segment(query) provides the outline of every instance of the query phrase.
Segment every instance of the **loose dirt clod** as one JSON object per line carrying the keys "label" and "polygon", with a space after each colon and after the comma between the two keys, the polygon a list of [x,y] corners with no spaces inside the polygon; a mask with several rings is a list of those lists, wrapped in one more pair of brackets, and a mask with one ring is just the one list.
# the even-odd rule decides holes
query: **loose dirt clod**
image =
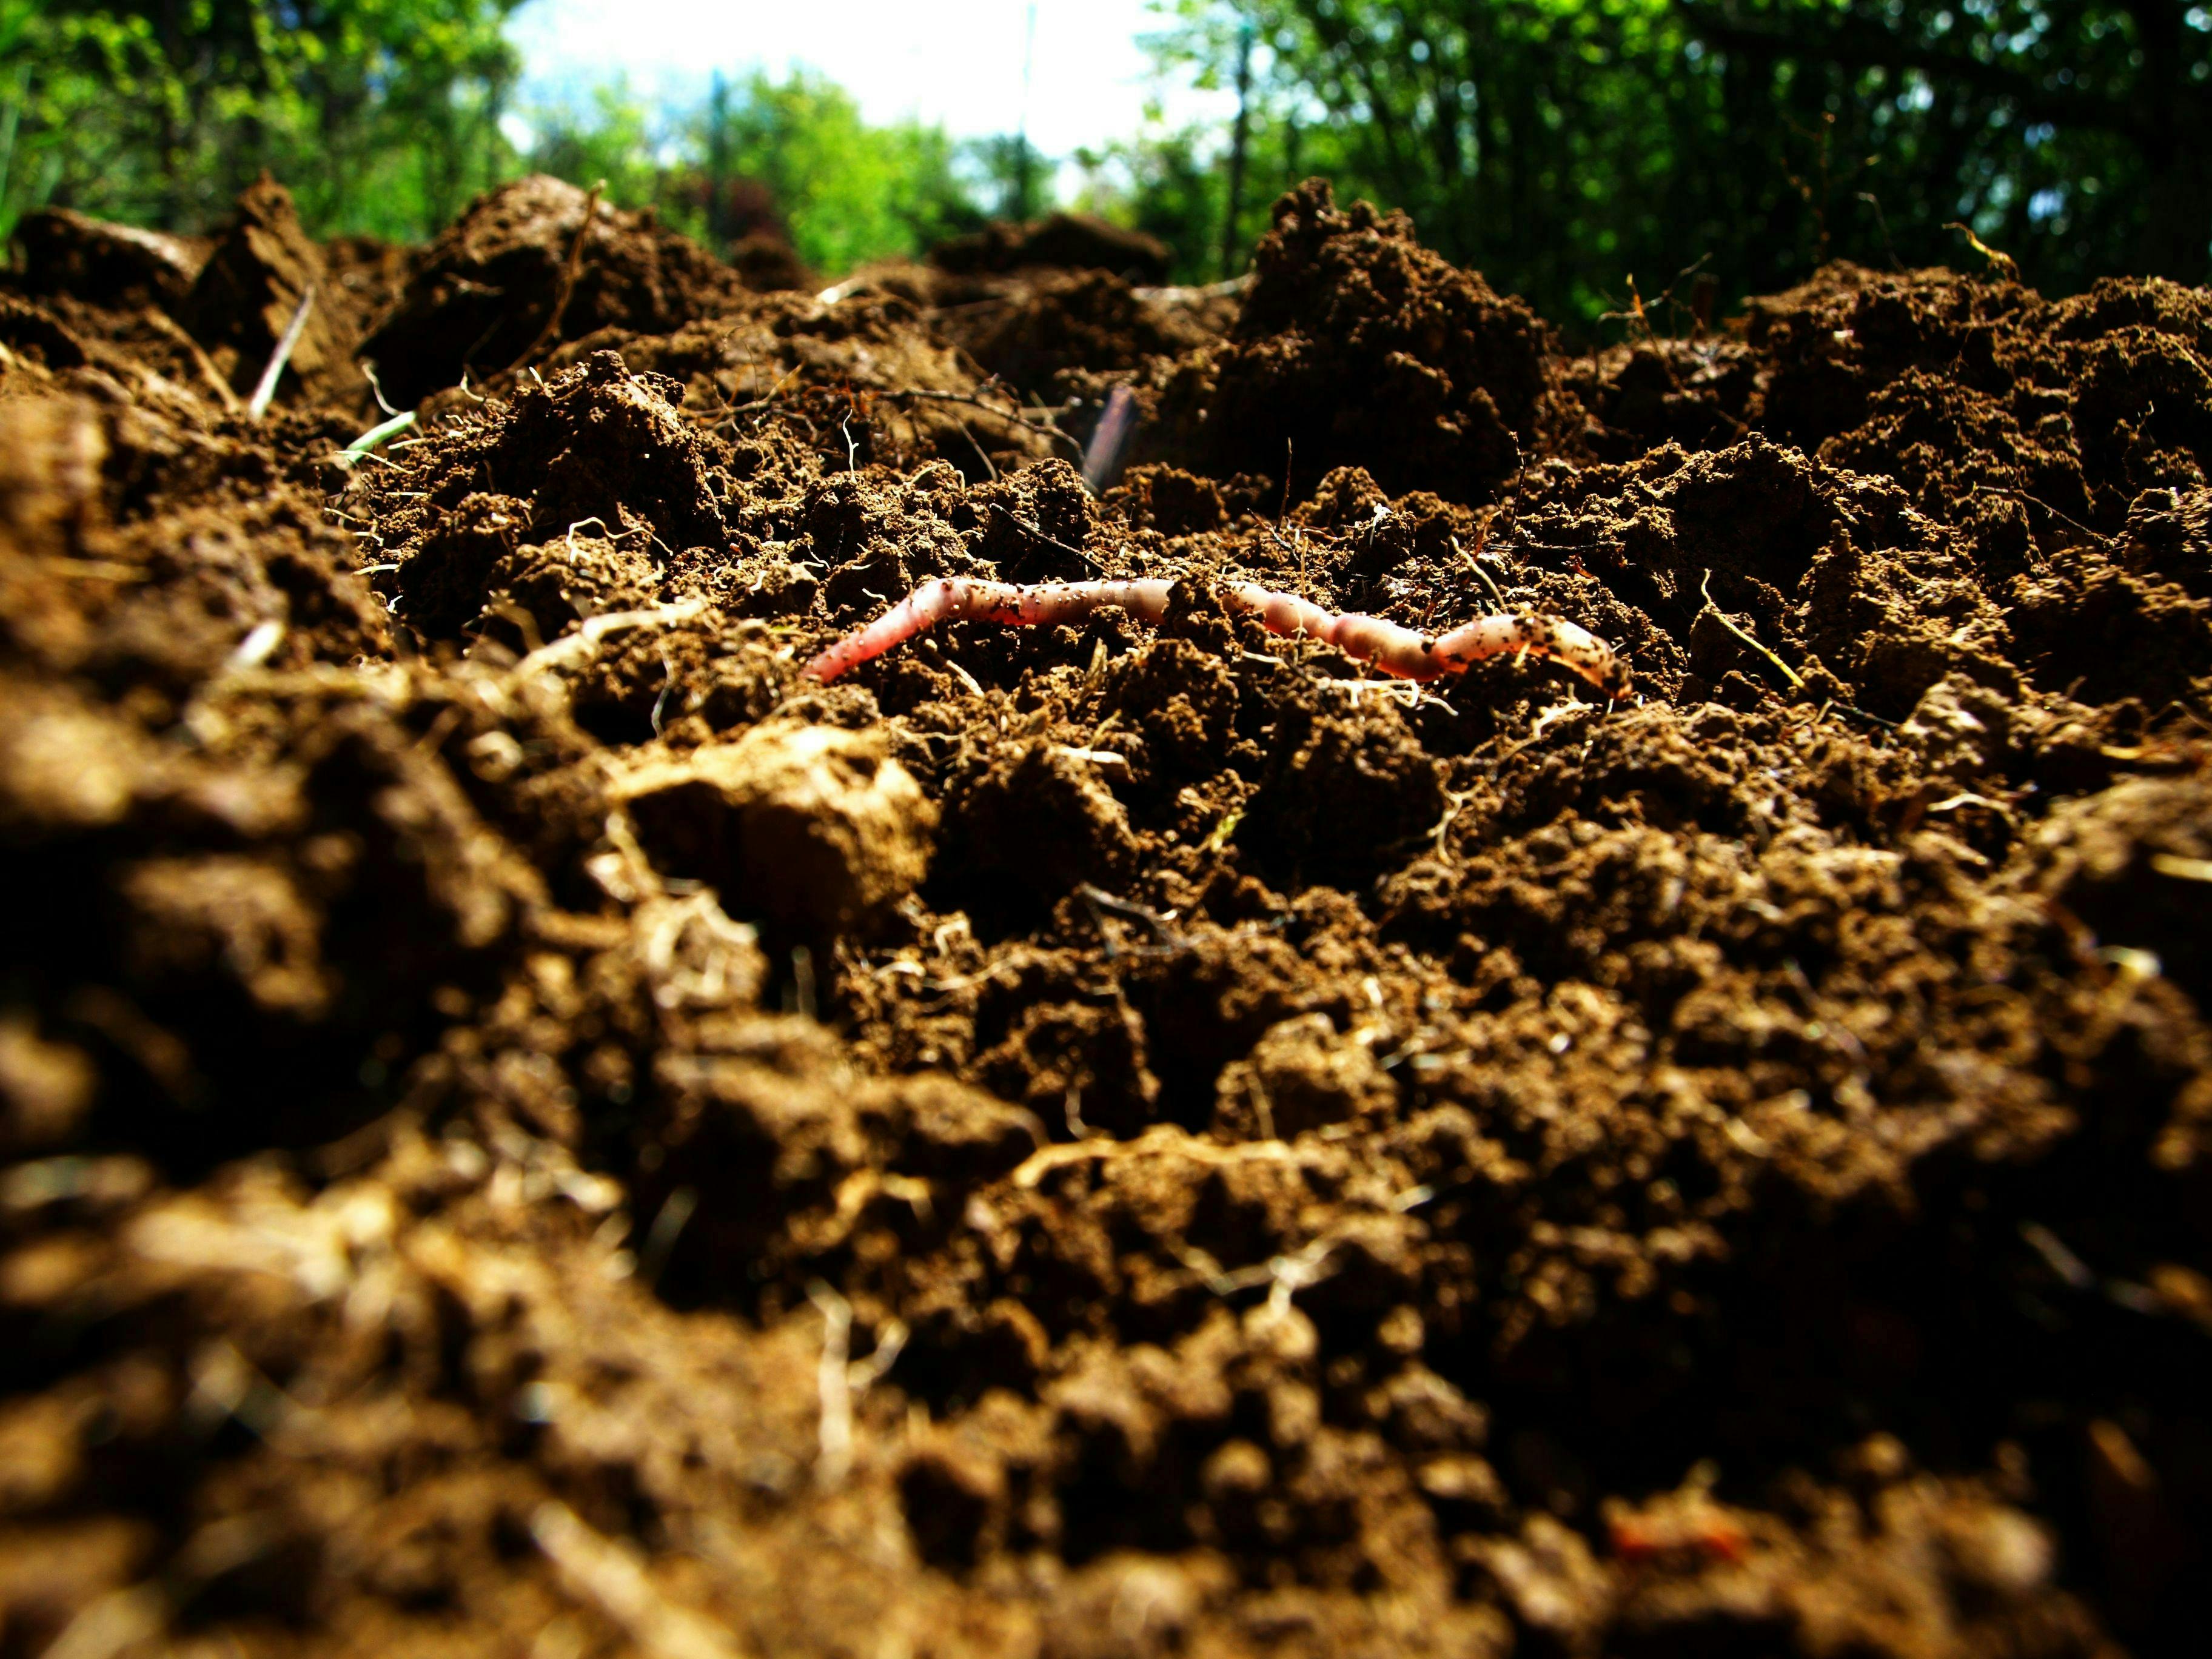
{"label": "loose dirt clod", "polygon": [[647,761],[622,777],[611,793],[635,820],[641,842],[663,874],[707,880],[721,893],[726,907],[832,935],[862,930],[917,886],[925,875],[936,812],[909,773],[891,756],[883,733],[773,723],[755,727],[735,744],[709,745],[678,757]]}

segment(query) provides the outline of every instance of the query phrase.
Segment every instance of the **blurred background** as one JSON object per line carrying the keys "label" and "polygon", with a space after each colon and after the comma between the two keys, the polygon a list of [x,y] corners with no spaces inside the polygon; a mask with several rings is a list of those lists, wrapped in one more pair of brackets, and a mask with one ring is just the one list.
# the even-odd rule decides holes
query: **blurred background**
{"label": "blurred background", "polygon": [[1071,207],[1151,233],[1173,249],[1176,280],[1203,283],[1240,271],[1276,193],[1309,173],[1413,215],[1425,240],[1577,332],[1669,290],[1694,266],[1729,297],[1789,285],[1831,257],[1875,265],[1982,263],[1969,231],[2051,294],[2123,271],[2203,281],[2212,238],[2212,10],[2184,3],[1989,0],[1926,7],[1888,0],[1037,0],[763,6],[702,0],[0,0],[0,232],[41,205],[181,231],[205,228],[264,168],[290,186],[310,230],[422,241],[490,185],[536,170],[590,184],[723,251],[748,237],[781,237],[825,281],[872,259],[908,256],[988,221]]}

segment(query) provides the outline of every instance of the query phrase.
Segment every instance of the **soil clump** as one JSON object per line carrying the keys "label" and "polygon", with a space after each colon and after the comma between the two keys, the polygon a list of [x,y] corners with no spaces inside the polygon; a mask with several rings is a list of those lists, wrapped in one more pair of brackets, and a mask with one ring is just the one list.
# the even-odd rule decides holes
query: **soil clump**
{"label": "soil clump", "polygon": [[419,258],[392,309],[364,342],[363,351],[380,364],[392,397],[410,404],[472,374],[478,382],[517,368],[546,348],[614,325],[657,334],[722,313],[747,288],[738,274],[686,239],[659,226],[651,213],[624,211],[567,182],[537,174],[483,197]]}
{"label": "soil clump", "polygon": [[1107,271],[1133,282],[1157,286],[1166,282],[1171,263],[1171,252],[1157,239],[1139,231],[1117,227],[1090,215],[1057,212],[1026,224],[997,221],[974,234],[951,239],[931,249],[927,262],[938,269],[959,275],[1007,272],[1031,267]]}

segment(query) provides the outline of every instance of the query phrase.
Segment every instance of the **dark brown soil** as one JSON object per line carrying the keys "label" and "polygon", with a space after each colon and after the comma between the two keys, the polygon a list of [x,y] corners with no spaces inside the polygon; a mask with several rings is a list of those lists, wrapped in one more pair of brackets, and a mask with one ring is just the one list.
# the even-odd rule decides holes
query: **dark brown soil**
{"label": "dark brown soil", "polygon": [[544,349],[611,325],[662,334],[690,321],[722,315],[747,289],[738,273],[643,214],[623,211],[558,179],[536,175],[483,198],[417,259],[404,289],[362,345],[363,353],[380,365],[392,398],[408,404],[471,375],[477,383],[522,366]]}
{"label": "dark brown soil", "polygon": [[[0,830],[14,876],[0,951],[0,1656],[94,1654],[1254,1655],[2042,1659],[2197,1652],[2212,1548],[2212,294],[2131,281],[2057,302],[2002,283],[1831,267],[1719,332],[1567,357],[1528,310],[1316,184],[1285,198],[1242,295],[1136,288],[1119,268],[892,268],[830,291],[766,293],[653,224],[540,179],[489,197],[428,251],[311,243],[268,185],[208,248],[52,215],[30,225],[0,305]],[[1504,605],[1571,618],[1629,654],[1639,696],[1607,708],[1540,664],[1506,661],[1418,690],[1225,613],[1210,584],[1231,574],[1438,630]],[[944,630],[825,688],[799,665],[925,578],[1177,577],[1164,623]],[[307,283],[332,296],[324,332],[258,424],[240,403]],[[1144,411],[1125,478],[1094,499],[1073,465],[1114,386]],[[377,416],[360,359],[422,420],[370,459],[340,454]]]}
{"label": "dark brown soil", "polygon": [[1166,282],[1172,253],[1162,242],[1143,233],[1117,227],[1089,215],[1057,212],[1028,223],[994,222],[976,234],[948,240],[930,252],[929,263],[942,270],[957,274],[1004,273],[1027,269],[1104,271],[1153,286]]}

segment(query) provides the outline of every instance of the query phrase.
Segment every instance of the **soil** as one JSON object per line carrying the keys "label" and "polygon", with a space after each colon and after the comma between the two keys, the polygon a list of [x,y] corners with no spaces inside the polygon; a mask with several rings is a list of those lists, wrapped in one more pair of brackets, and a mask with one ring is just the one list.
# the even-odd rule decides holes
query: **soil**
{"label": "soil", "polygon": [[1090,215],[1056,212],[1029,223],[994,222],[975,234],[949,240],[931,251],[928,263],[942,270],[956,273],[1007,272],[1025,269],[1098,270],[1157,285],[1166,281],[1173,258],[1170,248],[1146,233],[1117,227]]}
{"label": "soil", "polygon": [[[0,828],[14,874],[0,961],[0,1654],[1046,1655],[1833,1656],[2026,1659],[2197,1651],[2212,1537],[2212,293],[2130,280],[2058,301],[1978,276],[1831,267],[1714,331],[1571,356],[1531,313],[1316,183],[1286,196],[1241,289],[1163,291],[1115,269],[891,267],[813,295],[765,291],[644,219],[540,179],[489,196],[427,251],[313,244],[269,184],[206,246],[51,215],[27,225],[0,303]],[[1638,696],[1614,707],[1537,661],[1413,688],[1225,612],[1212,584],[1231,575],[1437,630],[1503,605],[1570,618],[1628,654]],[[825,687],[799,665],[926,578],[1175,578],[1165,621],[943,629]],[[1142,413],[1121,482],[1094,497],[1074,465],[1115,387]],[[260,422],[240,405],[308,284],[333,299]],[[419,424],[356,459],[377,404],[361,361]]]}

